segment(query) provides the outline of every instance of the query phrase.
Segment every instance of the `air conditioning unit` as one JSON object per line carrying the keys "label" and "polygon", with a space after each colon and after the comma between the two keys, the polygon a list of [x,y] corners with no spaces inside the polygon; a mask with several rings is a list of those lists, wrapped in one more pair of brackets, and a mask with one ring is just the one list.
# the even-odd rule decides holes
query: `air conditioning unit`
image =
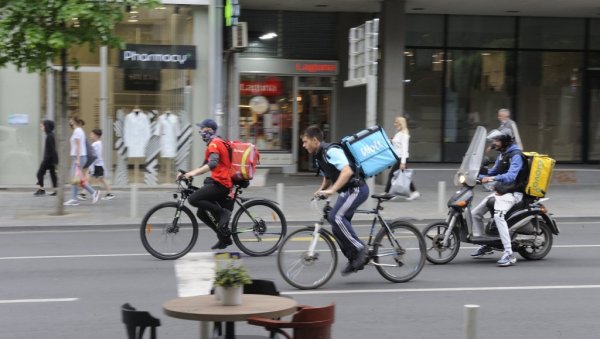
{"label": "air conditioning unit", "polygon": [[248,37],[247,22],[238,22],[237,24],[232,26],[232,49],[243,49],[248,47]]}

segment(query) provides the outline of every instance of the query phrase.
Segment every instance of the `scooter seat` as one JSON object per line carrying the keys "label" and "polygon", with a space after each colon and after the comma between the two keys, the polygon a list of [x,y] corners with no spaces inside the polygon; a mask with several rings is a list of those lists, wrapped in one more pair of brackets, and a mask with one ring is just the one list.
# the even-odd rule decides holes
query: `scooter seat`
{"label": "scooter seat", "polygon": [[501,244],[501,240],[500,237],[491,236],[487,235],[483,235],[481,236],[471,236],[469,240],[469,242],[476,244],[485,245],[489,245],[500,242]]}

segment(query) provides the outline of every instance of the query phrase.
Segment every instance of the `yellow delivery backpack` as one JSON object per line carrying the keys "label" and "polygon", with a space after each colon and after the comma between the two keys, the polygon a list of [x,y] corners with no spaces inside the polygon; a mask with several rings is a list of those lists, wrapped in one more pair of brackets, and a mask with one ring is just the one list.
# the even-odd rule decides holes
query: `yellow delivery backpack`
{"label": "yellow delivery backpack", "polygon": [[550,185],[552,174],[556,161],[547,155],[534,152],[523,152],[523,154],[527,160],[529,167],[529,177],[525,189],[525,193],[531,196],[538,197],[540,198],[545,196]]}

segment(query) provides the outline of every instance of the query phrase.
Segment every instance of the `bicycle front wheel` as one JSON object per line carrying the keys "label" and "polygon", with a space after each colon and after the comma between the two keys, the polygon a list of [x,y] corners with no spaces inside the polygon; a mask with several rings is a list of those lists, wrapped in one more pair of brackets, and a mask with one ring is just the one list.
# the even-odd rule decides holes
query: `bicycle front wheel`
{"label": "bicycle front wheel", "polygon": [[275,203],[264,200],[251,200],[242,205],[237,211],[233,218],[231,227],[233,240],[240,250],[251,256],[268,256],[276,250],[286,234],[287,226],[286,220],[284,214]]}
{"label": "bicycle front wheel", "polygon": [[331,278],[335,271],[337,264],[337,252],[335,244],[330,236],[322,231],[318,235],[315,247],[311,254],[309,250],[313,238],[314,228],[310,227],[306,227],[293,232],[287,237],[283,241],[279,249],[277,258],[278,270],[286,282],[299,289],[315,289],[325,284]]}
{"label": "bicycle front wheel", "polygon": [[421,233],[415,226],[410,223],[402,221],[396,221],[389,225],[392,234],[388,234],[387,230],[383,228],[376,234],[374,249],[374,262],[379,273],[386,279],[392,282],[406,282],[412,279],[419,274],[425,264],[426,256],[426,245],[423,237]]}
{"label": "bicycle front wheel", "polygon": [[190,252],[197,240],[198,234],[198,225],[194,215],[189,208],[184,206],[179,210],[177,202],[166,202],[153,207],[143,218],[140,230],[141,241],[145,249],[152,255],[157,258],[164,260],[171,260],[179,258]]}

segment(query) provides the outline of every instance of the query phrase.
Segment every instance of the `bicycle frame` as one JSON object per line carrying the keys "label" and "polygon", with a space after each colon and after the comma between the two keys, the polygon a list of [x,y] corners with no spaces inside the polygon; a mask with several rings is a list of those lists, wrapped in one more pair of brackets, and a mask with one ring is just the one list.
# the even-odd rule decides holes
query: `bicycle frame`
{"label": "bicycle frame", "polygon": [[[374,245],[373,240],[375,236],[375,227],[378,220],[381,226],[386,229],[386,234],[389,240],[394,242],[396,245],[400,246],[394,234],[385,220],[378,211],[384,209],[381,205],[381,200],[379,200],[375,208],[367,210],[361,209],[357,209],[354,213],[367,214],[373,214],[375,215],[372,220],[367,245],[371,249]],[[318,235],[322,229],[329,235],[331,235],[339,245],[340,243],[339,239],[334,234],[323,228],[326,219],[330,208],[330,200],[328,199],[325,206],[323,208],[323,214],[319,222],[315,222],[312,238],[308,250],[309,256],[313,256],[318,239]]]}

